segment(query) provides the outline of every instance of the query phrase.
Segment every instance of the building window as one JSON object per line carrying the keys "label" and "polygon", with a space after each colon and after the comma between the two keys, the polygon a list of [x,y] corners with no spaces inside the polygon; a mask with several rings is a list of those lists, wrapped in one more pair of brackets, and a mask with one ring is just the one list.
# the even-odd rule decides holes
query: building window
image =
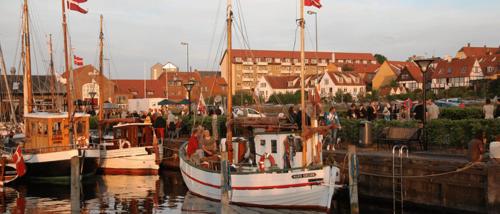
{"label": "building window", "polygon": [[294,84],[293,81],[288,81],[288,87],[293,87]]}
{"label": "building window", "polygon": [[466,71],[466,67],[465,66],[461,68],[461,73],[465,73]]}
{"label": "building window", "polygon": [[495,72],[495,67],[489,66],[488,68],[487,66],[487,71],[488,73],[492,73]]}
{"label": "building window", "polygon": [[304,59],[304,60],[306,64],[309,63],[309,59]]}
{"label": "building window", "polygon": [[260,87],[265,88],[266,87],[266,83],[262,83],[261,82]]}
{"label": "building window", "polygon": [[324,81],[324,85],[328,85],[329,83],[329,79],[325,79]]}
{"label": "building window", "polygon": [[354,91],[355,94],[357,92],[357,88],[354,88],[353,92]]}
{"label": "building window", "polygon": [[363,64],[367,64],[367,60],[363,60]]}
{"label": "building window", "polygon": [[450,68],[448,68],[448,74],[451,74],[452,73],[452,69]]}
{"label": "building window", "polygon": [[242,58],[240,57],[236,57],[235,60],[237,62],[242,62]]}
{"label": "building window", "polygon": [[293,63],[296,64],[298,63],[298,59],[293,59]]}
{"label": "building window", "polygon": [[340,63],[343,63],[345,61],[343,60],[336,60]]}
{"label": "building window", "polygon": [[403,74],[402,77],[403,80],[407,80],[409,78],[408,74]]}
{"label": "building window", "polygon": [[290,63],[291,61],[291,59],[287,58],[285,60],[286,63]]}
{"label": "building window", "polygon": [[272,62],[272,58],[266,58],[266,62],[269,63],[271,63]]}
{"label": "building window", "polygon": [[280,63],[281,61],[281,59],[279,58],[275,58],[275,63]]}
{"label": "building window", "polygon": [[247,60],[247,62],[252,62],[252,58],[250,57],[248,57]]}
{"label": "building window", "polygon": [[317,62],[317,60],[315,59],[311,59],[311,63],[314,64],[318,63]]}

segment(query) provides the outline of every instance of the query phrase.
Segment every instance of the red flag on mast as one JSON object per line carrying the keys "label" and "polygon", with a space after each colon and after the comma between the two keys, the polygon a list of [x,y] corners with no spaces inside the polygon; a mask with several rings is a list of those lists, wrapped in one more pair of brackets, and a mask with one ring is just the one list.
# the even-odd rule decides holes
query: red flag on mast
{"label": "red flag on mast", "polygon": [[83,14],[86,14],[88,11],[84,9],[81,7],[80,7],[79,3],[83,3],[87,1],[88,0],[68,0],[67,3],[67,7],[71,10],[73,10],[79,12]]}
{"label": "red flag on mast", "polygon": [[307,6],[313,6],[319,8],[323,7],[322,6],[320,2],[320,0],[304,0],[304,5]]}
{"label": "red flag on mast", "polygon": [[18,146],[15,152],[12,156],[12,159],[13,161],[16,165],[16,170],[19,177],[22,177],[25,173],[26,175],[26,166],[24,162],[24,158],[23,158],[20,146]]}
{"label": "red flag on mast", "polygon": [[75,55],[74,56],[74,64],[79,66],[83,66],[83,58],[79,57]]}

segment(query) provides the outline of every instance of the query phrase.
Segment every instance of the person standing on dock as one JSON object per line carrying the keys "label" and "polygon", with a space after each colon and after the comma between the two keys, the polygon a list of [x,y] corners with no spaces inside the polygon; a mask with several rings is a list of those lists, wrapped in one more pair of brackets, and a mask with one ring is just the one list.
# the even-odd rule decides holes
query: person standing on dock
{"label": "person standing on dock", "polygon": [[157,137],[160,139],[161,144],[163,144],[164,140],[164,137],[166,125],[166,121],[163,117],[161,113],[162,112],[159,112],[157,117],[155,121],[154,122],[153,126],[155,129]]}
{"label": "person standing on dock", "polygon": [[494,115],[495,107],[491,102],[491,101],[488,97],[485,102],[485,105],[483,105],[483,109],[484,119],[494,119]]}

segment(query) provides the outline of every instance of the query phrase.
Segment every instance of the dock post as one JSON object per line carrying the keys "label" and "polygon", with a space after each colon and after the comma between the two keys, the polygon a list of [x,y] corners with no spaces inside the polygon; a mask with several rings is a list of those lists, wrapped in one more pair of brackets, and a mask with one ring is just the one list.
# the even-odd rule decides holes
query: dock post
{"label": "dock post", "polygon": [[358,162],[356,154],[356,146],[354,145],[348,145],[348,154],[349,180],[349,184],[350,204],[351,214],[359,214],[359,210],[358,191],[357,183],[358,181]]}
{"label": "dock post", "polygon": [[488,213],[495,213],[499,212],[500,208],[500,163],[498,159],[490,159],[486,165],[487,169],[487,183],[486,181],[487,189],[486,193],[487,203],[487,207]]}
{"label": "dock post", "polygon": [[71,158],[71,213],[80,213],[80,190],[81,186],[80,179],[80,157],[76,156],[75,156]]}

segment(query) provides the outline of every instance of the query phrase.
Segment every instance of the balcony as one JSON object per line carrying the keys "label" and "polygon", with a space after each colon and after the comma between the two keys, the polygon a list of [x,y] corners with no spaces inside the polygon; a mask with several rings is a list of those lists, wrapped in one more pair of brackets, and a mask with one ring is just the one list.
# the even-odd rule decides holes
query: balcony
{"label": "balcony", "polygon": [[318,66],[322,67],[326,67],[329,65],[325,62],[323,63],[321,62],[317,64],[319,65]]}
{"label": "balcony", "polygon": [[268,62],[257,62],[257,65],[268,65]]}
{"label": "balcony", "polygon": [[245,61],[244,60],[243,65],[252,65],[255,64],[251,61]]}
{"label": "balcony", "polygon": [[253,82],[254,80],[254,78],[244,78],[246,77],[242,78],[242,81],[245,82]]}
{"label": "balcony", "polygon": [[260,74],[267,74],[268,72],[268,70],[258,70],[257,73]]}
{"label": "balcony", "polygon": [[284,66],[291,66],[291,63],[289,62],[282,62],[281,65]]}
{"label": "balcony", "polygon": [[248,74],[249,73],[253,73],[253,70],[249,70],[246,69],[242,70],[242,73]]}
{"label": "balcony", "polygon": [[281,72],[279,73],[284,74],[289,74],[292,72],[288,70],[281,70]]}

